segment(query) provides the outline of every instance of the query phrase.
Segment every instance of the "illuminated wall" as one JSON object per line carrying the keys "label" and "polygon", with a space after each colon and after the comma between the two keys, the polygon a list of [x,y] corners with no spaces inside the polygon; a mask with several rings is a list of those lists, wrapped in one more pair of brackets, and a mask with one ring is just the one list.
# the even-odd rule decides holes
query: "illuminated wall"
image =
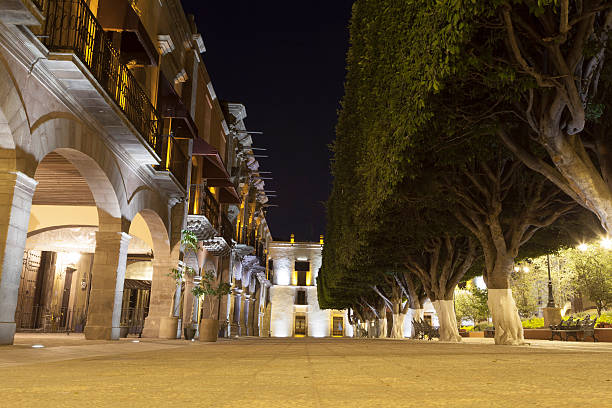
{"label": "illuminated wall", "polygon": [[270,289],[270,300],[272,305],[271,312],[271,323],[270,328],[272,337],[289,337],[293,335],[293,319],[294,297],[295,288],[287,286],[272,286]]}
{"label": "illuminated wall", "polygon": [[[307,336],[312,337],[326,337],[331,335],[332,313],[336,315],[341,314],[344,318],[344,336],[352,336],[352,329],[348,324],[345,311],[320,310],[318,302],[316,286],[316,277],[321,266],[321,255],[322,247],[319,242],[273,242],[268,245],[269,259],[273,259],[273,285],[270,290],[271,312],[271,337],[289,337],[294,335],[294,324],[296,314],[306,314]],[[297,278],[294,265],[296,261],[306,261],[310,263],[310,270],[306,277],[307,286],[296,286]],[[296,305],[297,290],[306,290],[307,305]]]}

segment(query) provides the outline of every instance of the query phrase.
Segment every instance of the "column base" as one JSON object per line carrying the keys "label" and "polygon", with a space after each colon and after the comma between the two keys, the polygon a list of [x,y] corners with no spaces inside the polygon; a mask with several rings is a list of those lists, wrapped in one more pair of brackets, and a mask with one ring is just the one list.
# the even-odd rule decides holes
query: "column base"
{"label": "column base", "polygon": [[[108,327],[100,326],[86,326],[84,332],[86,340],[112,340],[112,328]],[[118,335],[117,338],[118,340]]]}
{"label": "column base", "polygon": [[14,341],[14,337],[16,330],[16,322],[0,322],[0,345],[12,345]]}
{"label": "column base", "polygon": [[162,339],[177,339],[178,323],[178,317],[162,317],[160,320],[159,333],[158,337]]}
{"label": "column base", "polygon": [[551,325],[556,325],[560,323],[562,319],[561,313],[561,309],[559,308],[553,308],[545,307],[543,309],[544,327],[547,328]]}

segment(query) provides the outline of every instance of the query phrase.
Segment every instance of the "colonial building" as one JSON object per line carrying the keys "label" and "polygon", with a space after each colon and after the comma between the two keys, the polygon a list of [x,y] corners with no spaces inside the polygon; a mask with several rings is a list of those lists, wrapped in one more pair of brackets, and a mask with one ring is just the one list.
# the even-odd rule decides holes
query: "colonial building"
{"label": "colonial building", "polygon": [[220,104],[201,56],[206,47],[193,19],[185,14],[178,0],[16,0],[0,2],[0,177],[3,191],[0,206],[0,344],[11,344],[16,330],[84,331],[87,339],[115,339],[130,332],[152,337],[176,338],[182,321],[188,323],[205,312],[229,326],[229,315],[237,303],[231,295],[213,310],[203,311],[189,291],[199,278],[186,276],[179,284],[167,274],[182,259],[181,232],[186,228],[196,232],[199,242],[198,255],[183,259],[199,272],[212,270],[219,281],[233,281],[237,292],[253,285],[243,277],[238,281],[233,265],[257,256],[265,266],[263,241],[270,238],[264,218],[265,191],[259,188],[239,108]]}
{"label": "colonial building", "polygon": [[269,289],[271,309],[270,320],[270,336],[275,337],[340,337],[353,335],[353,330],[347,319],[347,314],[345,310],[320,310],[317,297],[316,280],[321,264],[323,237],[321,236],[320,242],[295,242],[293,233],[289,242],[274,241],[268,243],[269,278],[273,286]]}

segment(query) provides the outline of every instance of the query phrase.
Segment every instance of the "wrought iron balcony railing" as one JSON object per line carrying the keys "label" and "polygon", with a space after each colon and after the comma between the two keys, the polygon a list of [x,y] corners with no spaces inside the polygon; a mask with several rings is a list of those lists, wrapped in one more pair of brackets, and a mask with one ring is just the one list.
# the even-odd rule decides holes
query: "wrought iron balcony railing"
{"label": "wrought iron balcony railing", "polygon": [[74,53],[87,68],[132,124],[158,155],[161,154],[162,141],[160,135],[159,116],[146,93],[139,85],[127,66],[120,61],[120,54],[114,47],[86,3],[82,0],[35,0],[35,4],[40,8],[45,18],[44,31],[42,37],[43,44],[51,51],[64,52],[68,51]]}
{"label": "wrought iron balcony railing", "polygon": [[192,184],[190,189],[189,200],[189,214],[196,215],[205,215],[215,230],[219,230],[219,205],[218,203],[210,191],[203,185],[196,185]]}
{"label": "wrought iron balcony railing", "polygon": [[188,155],[184,150],[184,141],[167,136],[163,145],[162,152],[162,165],[156,167],[159,170],[168,171],[173,174],[182,186],[186,187],[187,183],[187,173],[189,161]]}
{"label": "wrought iron balcony railing", "polygon": [[234,235],[234,228],[231,223],[226,214],[222,212],[221,221],[221,233],[226,242],[231,246]]}

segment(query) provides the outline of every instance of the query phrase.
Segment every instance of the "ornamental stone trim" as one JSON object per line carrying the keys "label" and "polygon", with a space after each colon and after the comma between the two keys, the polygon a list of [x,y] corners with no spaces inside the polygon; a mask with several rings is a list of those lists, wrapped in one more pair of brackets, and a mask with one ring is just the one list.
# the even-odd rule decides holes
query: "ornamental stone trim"
{"label": "ornamental stone trim", "polygon": [[194,233],[199,241],[208,241],[216,237],[218,233],[214,228],[206,216],[202,215],[187,215],[187,224],[186,228]]}

